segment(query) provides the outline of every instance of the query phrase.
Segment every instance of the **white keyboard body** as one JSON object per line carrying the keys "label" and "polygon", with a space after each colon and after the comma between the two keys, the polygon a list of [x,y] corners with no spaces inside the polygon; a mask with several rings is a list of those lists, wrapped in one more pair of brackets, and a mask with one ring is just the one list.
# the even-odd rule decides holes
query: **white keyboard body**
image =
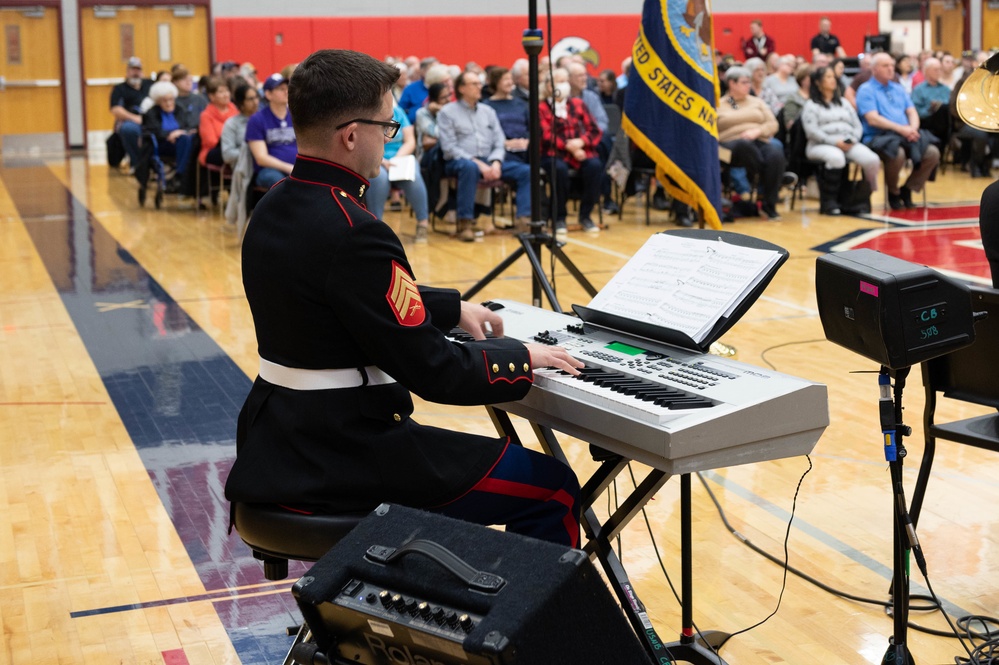
{"label": "white keyboard body", "polygon": [[564,348],[592,368],[601,368],[632,379],[661,385],[664,391],[675,389],[687,394],[700,408],[683,408],[682,402],[669,408],[549,370],[536,370],[534,386],[523,400],[496,405],[500,409],[673,474],[678,474],[801,455],[811,452],[829,422],[827,386],[726,358],[700,353],[588,325],[583,333],[580,319],[508,300],[493,300],[504,323],[504,335],[526,342],[537,341],[537,335]]}

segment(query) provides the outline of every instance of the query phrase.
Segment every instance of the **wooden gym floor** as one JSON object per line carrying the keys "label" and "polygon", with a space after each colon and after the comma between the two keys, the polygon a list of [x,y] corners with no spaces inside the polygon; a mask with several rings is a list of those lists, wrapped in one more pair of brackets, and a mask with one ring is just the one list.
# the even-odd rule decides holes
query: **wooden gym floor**
{"label": "wooden gym floor", "polygon": [[[81,663],[202,664],[279,662],[289,643],[282,630],[298,621],[288,582],[268,583],[237,537],[226,533],[228,512],[221,490],[234,453],[234,420],[256,368],[256,343],[242,290],[237,239],[223,232],[218,217],[168,197],[163,210],[137,208],[135,180],[110,171],[100,158],[7,158],[0,169],[0,448],[0,663]],[[814,467],[802,483],[789,543],[790,563],[840,590],[886,600],[891,566],[891,496],[877,418],[877,389],[873,363],[823,340],[813,287],[815,256],[836,244],[869,243],[982,281],[988,275],[973,223],[929,224],[918,215],[907,225],[818,215],[814,199],[777,221],[741,220],[726,229],[765,238],[790,249],[791,257],[761,300],[723,340],[737,349],[739,359],[828,384],[832,422],[810,458]],[[985,452],[941,441],[919,529],[934,587],[953,614],[999,614],[999,457]],[[881,662],[893,624],[881,608],[842,600],[790,575],[777,616],[726,644],[721,654],[729,664],[779,663],[832,665]],[[777,605],[783,572],[727,533],[703,486],[693,483],[695,621],[701,629],[738,630],[765,618]],[[797,482],[810,464],[804,457],[709,471],[703,476],[739,533],[779,557]],[[390,213],[387,222],[400,232],[420,283],[466,289],[517,247],[509,235],[467,245],[433,233],[427,246],[412,245],[413,221],[405,213]],[[631,200],[624,215],[596,238],[573,233],[565,250],[595,285],[602,286],[653,232],[673,227],[659,211],[647,228],[640,205]],[[623,535],[623,560],[663,640],[676,640],[681,612],[660,571],[652,543],[639,517]],[[667,572],[679,583],[678,488],[674,478],[649,506],[648,517]],[[491,433],[484,410],[417,404],[417,417],[428,424]],[[929,186],[931,203],[976,202],[986,182],[952,170]],[[957,641],[910,631],[909,648],[919,665],[950,663],[962,651]],[[911,489],[922,448],[920,380],[915,370],[904,398],[913,430],[905,484]],[[479,295],[530,301],[529,269],[523,259]],[[574,280],[559,266],[555,281],[562,306],[589,301]],[[953,402],[943,406],[943,420],[986,412]],[[939,629],[946,627],[940,615],[914,612],[913,621]],[[590,467],[585,444],[568,444],[580,470]],[[925,586],[914,574],[914,592]]]}

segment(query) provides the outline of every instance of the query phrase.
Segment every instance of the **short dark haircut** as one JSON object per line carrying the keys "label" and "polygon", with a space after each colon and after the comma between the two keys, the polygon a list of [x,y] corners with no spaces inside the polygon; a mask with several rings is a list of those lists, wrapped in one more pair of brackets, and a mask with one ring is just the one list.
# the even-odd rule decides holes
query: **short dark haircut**
{"label": "short dark haircut", "polygon": [[289,85],[289,107],[292,114],[296,136],[304,143],[326,143],[338,124],[360,117],[370,116],[380,110],[384,96],[399,79],[399,69],[363,53],[346,50],[325,49],[314,52],[296,67]]}

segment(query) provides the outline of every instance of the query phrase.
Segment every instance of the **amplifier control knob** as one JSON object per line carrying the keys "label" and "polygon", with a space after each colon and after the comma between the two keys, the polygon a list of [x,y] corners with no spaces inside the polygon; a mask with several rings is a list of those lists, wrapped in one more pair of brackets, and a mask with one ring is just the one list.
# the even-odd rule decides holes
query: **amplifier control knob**
{"label": "amplifier control knob", "polygon": [[410,614],[415,616],[417,612],[417,601],[414,599],[406,599],[404,605],[404,609]]}
{"label": "amplifier control knob", "polygon": [[406,602],[404,598],[401,594],[393,594],[391,598],[392,605],[395,609],[402,610]]}
{"label": "amplifier control knob", "polygon": [[443,624],[445,620],[445,611],[442,607],[437,607],[432,610],[431,614],[434,620],[439,624]]}
{"label": "amplifier control knob", "polygon": [[473,620],[466,614],[462,614],[459,618],[459,625],[466,633],[471,631],[474,626]]}
{"label": "amplifier control knob", "polygon": [[446,614],[445,621],[448,626],[453,628],[458,626],[458,617],[457,612],[451,611]]}
{"label": "amplifier control knob", "polygon": [[420,603],[417,607],[418,615],[427,620],[431,615],[431,609],[429,603],[424,601]]}
{"label": "amplifier control knob", "polygon": [[388,608],[392,602],[392,597],[389,591],[383,590],[378,594],[378,598],[384,607]]}

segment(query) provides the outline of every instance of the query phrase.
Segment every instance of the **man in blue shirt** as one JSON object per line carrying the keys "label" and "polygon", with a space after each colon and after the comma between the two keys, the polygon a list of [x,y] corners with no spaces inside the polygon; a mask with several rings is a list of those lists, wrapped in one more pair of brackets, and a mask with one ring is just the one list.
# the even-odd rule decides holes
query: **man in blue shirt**
{"label": "man in blue shirt", "polygon": [[420,63],[420,78],[409,83],[404,89],[398,101],[399,106],[406,112],[411,124],[415,124],[417,110],[424,104],[428,96],[429,85],[425,79],[427,73],[431,66],[438,62],[437,58],[431,57],[423,59]]}
{"label": "man in blue shirt", "polygon": [[[928,132],[921,132],[919,117],[909,95],[901,85],[894,81],[894,60],[889,54],[879,53],[872,57],[870,80],[860,86],[857,92],[857,108],[864,130],[862,141],[880,155],[884,163],[887,194],[890,207],[895,210],[912,207],[911,193],[921,191],[927,180],[939,162],[940,154]],[[900,173],[908,157],[913,160],[913,169],[904,186],[899,186]]]}

